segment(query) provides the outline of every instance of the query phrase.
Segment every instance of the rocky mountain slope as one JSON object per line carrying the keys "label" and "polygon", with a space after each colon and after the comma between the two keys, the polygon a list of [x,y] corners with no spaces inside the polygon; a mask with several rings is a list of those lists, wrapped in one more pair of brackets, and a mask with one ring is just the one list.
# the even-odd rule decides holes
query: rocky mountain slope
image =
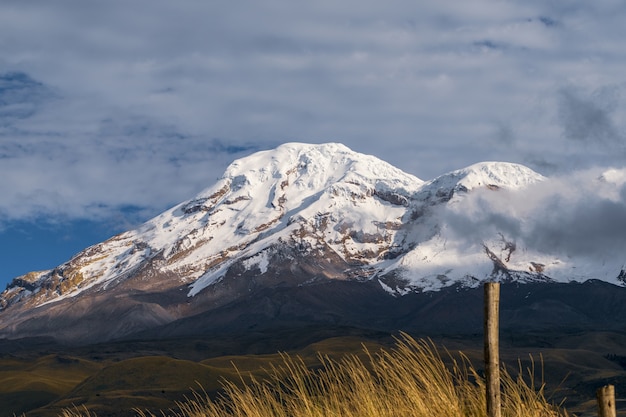
{"label": "rocky mountain slope", "polygon": [[238,303],[242,299],[277,289],[307,287],[340,281],[361,282],[368,291],[386,292],[393,297],[456,286],[474,287],[489,279],[523,282],[567,282],[597,278],[616,284],[622,284],[624,260],[565,256],[529,245],[506,230],[501,231],[496,227],[473,230],[466,214],[491,207],[480,203],[495,198],[507,212],[520,222],[531,221],[506,201],[516,201],[546,179],[522,165],[494,162],[480,163],[425,182],[374,157],[357,153],[339,144],[310,145],[290,143],[233,162],[215,185],[138,227],[86,249],[53,270],[34,272],[16,278],[0,296],[0,337],[53,336],[61,340],[79,342],[109,340],[168,325]]}

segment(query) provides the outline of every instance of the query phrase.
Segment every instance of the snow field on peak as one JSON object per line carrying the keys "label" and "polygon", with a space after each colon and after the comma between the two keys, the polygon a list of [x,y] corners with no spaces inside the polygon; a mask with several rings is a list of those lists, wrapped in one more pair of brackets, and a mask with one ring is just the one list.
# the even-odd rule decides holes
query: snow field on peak
{"label": "snow field on peak", "polygon": [[[405,212],[406,207],[393,205],[375,198],[363,188],[354,184],[349,183],[344,185],[334,185],[304,200],[296,200],[297,209],[289,210],[291,199],[286,197],[287,214],[275,224],[258,236],[252,245],[233,255],[232,262],[221,264],[214,270],[209,270],[193,284],[190,295],[194,295],[221,278],[235,260],[243,260],[243,265],[249,269],[260,265],[261,275],[267,271],[267,257],[266,248],[279,240],[283,242],[295,241],[310,247],[314,250],[319,249],[319,245],[330,247],[341,258],[350,263],[354,257],[364,253],[381,253],[394,236],[395,232],[385,232],[386,224],[399,225],[399,220]],[[360,257],[361,262],[367,264],[371,260]],[[294,215],[288,215],[293,211]]]}
{"label": "snow field on peak", "polygon": [[546,178],[523,165],[513,163],[497,162],[481,162],[453,172],[460,174],[463,178],[459,183],[469,189],[475,188],[479,186],[487,186],[492,185],[509,189],[519,189],[543,180]]}
{"label": "snow field on peak", "polygon": [[[436,290],[456,283],[471,286],[491,277],[500,264],[503,274],[514,273],[523,278],[546,277],[561,282],[598,278],[615,283],[625,263],[608,254],[588,258],[570,256],[557,248],[535,247],[540,229],[534,225],[553,221],[556,216],[544,207],[566,208],[590,197],[620,202],[622,185],[626,184],[626,170],[612,169],[595,176],[593,182],[584,182],[590,175],[576,181],[546,178],[519,164],[484,161],[425,182],[374,157],[357,153],[340,144],[330,143],[319,145],[287,143],[271,151],[263,151],[233,162],[217,182],[194,197],[153,218],[141,226],[85,250],[60,267],[68,281],[78,276],[75,286],[51,298],[48,302],[76,295],[97,285],[102,290],[128,276],[152,260],[151,266],[189,286],[189,295],[193,296],[222,278],[235,263],[264,275],[271,269],[270,260],[279,245],[294,245],[309,250],[301,256],[325,256],[331,251],[356,271],[362,266],[362,278],[381,279],[381,286],[393,294],[402,294],[414,290]],[[386,275],[400,277],[405,286],[383,280]],[[49,279],[51,273],[40,278]]]}
{"label": "snow field on peak", "polygon": [[[413,288],[425,291],[435,291],[448,286],[456,282],[462,282],[468,276],[479,278],[487,277],[493,269],[493,265],[488,258],[478,251],[468,251],[456,246],[458,242],[448,241],[440,235],[436,235],[431,239],[421,243],[411,251],[400,258],[380,274],[384,275],[393,271],[406,281],[406,288]],[[393,288],[392,294],[402,294],[402,288]]]}
{"label": "snow field on peak", "polygon": [[467,167],[444,174],[426,183],[423,188],[424,191],[438,192],[449,191],[467,191],[482,188],[517,190],[544,180],[546,178],[524,166],[518,164],[501,162],[480,162]]}
{"label": "snow field on peak", "polygon": [[227,169],[223,178],[237,179],[244,179],[246,184],[254,189],[273,179],[284,178],[291,176],[295,177],[294,183],[299,190],[310,190],[317,192],[337,182],[362,181],[370,182],[377,180],[388,183],[392,188],[404,187],[411,189],[424,182],[416,177],[406,173],[375,157],[354,152],[343,145],[332,143],[320,145],[312,145],[289,143],[280,146],[276,150],[259,152],[250,156],[233,162]]}
{"label": "snow field on peak", "polygon": [[[439,279],[445,277],[456,281],[460,271],[481,280],[488,278],[495,272],[494,263],[500,263],[506,271],[505,275],[519,281],[541,279],[565,283],[575,281],[580,282],[593,278],[623,286],[624,257],[619,251],[614,229],[623,223],[624,196],[621,170],[609,170],[599,177],[593,171],[577,173],[566,177],[544,178],[538,175],[527,175],[524,182],[517,181],[506,187],[473,189],[471,193],[458,193],[436,212],[437,219],[429,218],[437,227],[436,238],[424,240],[411,252],[404,256],[401,270],[411,286],[426,287],[424,280],[432,280],[431,288],[437,288]],[[444,253],[441,242],[445,242],[445,259],[438,253]],[[439,256],[441,264],[431,260]],[[513,250],[505,250],[507,245],[513,245]],[[481,246],[492,251],[489,255]],[[491,255],[495,256],[496,262],[492,262]],[[601,229],[604,221],[606,230]],[[601,227],[596,229],[596,221]],[[472,253],[479,256],[475,260]]]}
{"label": "snow field on peak", "polygon": [[[155,251],[163,251],[165,258],[172,258],[184,250],[185,256],[162,267],[178,273],[185,270],[189,282],[194,281],[189,295],[195,294],[221,277],[236,260],[243,260],[281,239],[288,241],[297,229],[305,227],[309,235],[305,239],[322,240],[344,258],[363,252],[376,253],[381,251],[381,242],[376,242],[385,223],[398,223],[407,208],[394,205],[373,197],[379,192],[383,197],[407,201],[423,182],[374,157],[358,154],[339,144],[312,145],[286,144],[273,151],[260,152],[232,163],[218,183],[202,192],[193,199],[176,207],[147,223],[139,232],[143,240]],[[320,232],[318,222],[329,222],[341,224],[336,228],[329,227]],[[348,240],[344,236],[351,230],[359,231]],[[250,267],[256,265],[251,259],[244,263]]]}

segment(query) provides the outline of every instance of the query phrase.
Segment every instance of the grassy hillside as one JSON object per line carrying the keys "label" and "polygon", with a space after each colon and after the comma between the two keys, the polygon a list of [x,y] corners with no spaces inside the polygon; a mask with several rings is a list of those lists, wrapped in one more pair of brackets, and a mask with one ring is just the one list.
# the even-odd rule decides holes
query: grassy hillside
{"label": "grassy hillside", "polygon": [[[354,417],[428,417],[435,416],[479,417],[485,415],[484,379],[461,354],[447,366],[432,342],[417,341],[406,335],[391,349],[372,351],[366,348],[362,350],[363,355],[349,354],[337,359],[319,355],[319,366],[311,367],[304,358],[284,355],[278,363],[271,362],[266,377],[260,378],[249,375],[251,379],[242,384],[233,381],[224,383],[225,393],[214,399],[205,392],[196,393],[192,398],[179,402],[176,409],[157,413],[136,409],[137,414],[142,417],[167,415],[174,417],[324,417],[331,416]],[[544,396],[544,386],[534,386],[535,375],[531,372],[525,376],[511,377],[506,371],[503,376],[503,417],[558,417],[568,415],[565,411],[549,403]],[[89,410],[69,409],[63,413],[68,417],[90,416]]]}
{"label": "grassy hillside", "polygon": [[[23,351],[0,355],[0,411],[9,416],[26,412],[27,417],[56,417],[68,408],[85,406],[100,417],[115,416],[136,416],[135,408],[161,416],[160,411],[175,408],[177,402],[186,402],[194,389],[202,393],[201,386],[211,400],[216,400],[226,380],[230,389],[242,389],[254,381],[273,380],[272,369],[286,366],[280,353],[216,355],[226,343],[232,344],[236,341],[206,340],[200,341],[137,342],[80,348],[58,348],[62,353],[50,348],[43,353]],[[546,382],[544,393],[550,403],[563,403],[578,415],[595,415],[595,389],[607,383],[616,384],[618,397],[626,383],[626,335],[613,332],[559,334],[545,333],[503,334],[501,342],[502,359],[511,374],[516,376],[521,366],[528,384],[532,386],[526,370],[532,367],[531,356],[535,361],[536,374],[535,387],[541,387],[542,380]],[[394,344],[386,337],[343,336],[327,338],[290,351],[290,358],[296,358],[309,368],[322,372],[329,361],[339,363],[346,358],[359,361],[369,369],[375,368],[369,357],[376,356],[381,348],[394,349]],[[477,376],[482,374],[482,336],[437,339],[436,344],[442,351],[440,358],[449,369],[454,369],[454,363],[442,347],[451,352],[462,351],[476,366]],[[266,350],[275,353],[272,342]],[[320,362],[319,352],[328,359]],[[255,345],[250,351],[259,352]]]}
{"label": "grassy hillside", "polygon": [[34,359],[30,358],[7,358],[0,360],[0,407],[7,415],[18,414],[47,404],[54,400],[67,394],[78,384],[99,370],[101,365],[75,357],[53,354]]}
{"label": "grassy hillside", "polygon": [[[38,357],[36,352],[21,352],[20,356],[6,355],[0,358],[0,409],[8,415],[26,413],[28,417],[56,417],[66,409],[76,406],[94,410],[99,417],[116,416],[134,416],[133,408],[148,409],[154,411],[174,407],[177,401],[183,401],[193,390],[201,388],[210,394],[215,396],[223,387],[222,381],[248,382],[253,378],[267,377],[267,370],[282,360],[280,353],[262,354],[249,354],[209,357],[211,350],[205,350],[204,360],[196,360],[203,355],[196,349],[213,345],[222,346],[224,341],[212,342],[184,341],[168,342],[163,345],[153,341],[151,350],[145,349],[146,342],[71,349],[73,356],[55,354]],[[363,342],[375,349],[382,344],[355,337],[347,336],[322,340],[289,353],[302,357],[311,366],[319,366],[318,352],[324,352],[331,357],[340,357],[348,353],[361,351]],[[178,358],[185,355],[188,359]]]}

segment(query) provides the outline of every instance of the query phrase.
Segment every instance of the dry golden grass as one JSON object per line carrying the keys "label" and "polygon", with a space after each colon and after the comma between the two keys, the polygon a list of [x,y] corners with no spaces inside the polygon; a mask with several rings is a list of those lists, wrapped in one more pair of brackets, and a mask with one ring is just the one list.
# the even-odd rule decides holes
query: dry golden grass
{"label": "dry golden grass", "polygon": [[[392,350],[383,350],[373,353],[367,350],[365,356],[350,355],[338,360],[320,356],[321,366],[311,369],[301,358],[283,355],[281,364],[272,367],[266,379],[255,379],[245,384],[224,381],[224,395],[212,400],[205,392],[195,392],[192,398],[178,404],[178,409],[164,412],[160,415],[174,417],[326,417],[330,416],[353,417],[400,417],[415,416],[484,417],[485,413],[485,380],[461,354],[447,366],[432,342],[414,339],[404,334]],[[514,378],[503,369],[502,382],[502,416],[507,417],[553,417],[568,416],[567,412],[549,403],[544,397],[543,386],[535,387],[535,372],[531,369]],[[67,410],[63,417],[89,416],[87,410]],[[157,417],[147,412],[136,410],[139,417]]]}
{"label": "dry golden grass", "polygon": [[92,414],[85,406],[81,407],[78,407],[74,406],[74,407],[63,410],[59,417],[96,417],[96,413]]}

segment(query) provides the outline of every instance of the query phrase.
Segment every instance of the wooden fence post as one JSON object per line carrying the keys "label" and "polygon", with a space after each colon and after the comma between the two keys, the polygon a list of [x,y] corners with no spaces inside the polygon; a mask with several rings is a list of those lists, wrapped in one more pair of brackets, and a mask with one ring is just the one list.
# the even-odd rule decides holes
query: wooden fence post
{"label": "wooden fence post", "polygon": [[615,390],[614,385],[607,385],[603,387],[598,389],[596,393],[597,397],[599,413],[599,417],[616,417]]}
{"label": "wooden fence post", "polygon": [[499,360],[499,311],[500,283],[489,282],[484,284],[484,355],[486,378],[486,393],[487,417],[501,417],[500,367]]}

